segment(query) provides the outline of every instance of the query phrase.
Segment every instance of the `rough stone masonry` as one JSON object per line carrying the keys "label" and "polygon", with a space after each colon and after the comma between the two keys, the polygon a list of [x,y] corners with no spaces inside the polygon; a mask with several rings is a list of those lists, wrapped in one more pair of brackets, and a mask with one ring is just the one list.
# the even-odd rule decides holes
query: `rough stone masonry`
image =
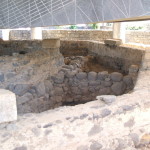
{"label": "rough stone masonry", "polygon": [[[81,63],[84,59],[84,57],[77,57],[81,60],[77,63],[73,63],[70,65],[64,65],[64,58],[59,50],[60,45],[60,41],[57,39],[51,39],[49,40],[43,40],[40,49],[36,50],[36,44],[40,45],[40,41],[32,41],[23,43],[21,40],[21,45],[18,41],[18,46],[16,51],[12,51],[9,55],[1,56],[0,59],[0,65],[1,69],[0,76],[0,88],[7,89],[15,93],[17,98],[17,105],[18,113],[23,113],[40,112],[64,105],[68,105],[87,102],[95,99],[96,96],[101,95],[111,94],[116,95],[120,95],[128,92],[133,89],[137,74],[138,70],[138,66],[131,66],[130,69],[129,74],[125,76],[118,72],[108,73],[107,71],[97,72],[83,72],[80,67]],[[3,48],[5,43],[7,46],[9,42],[3,43]],[[20,48],[22,44],[23,48]]]}

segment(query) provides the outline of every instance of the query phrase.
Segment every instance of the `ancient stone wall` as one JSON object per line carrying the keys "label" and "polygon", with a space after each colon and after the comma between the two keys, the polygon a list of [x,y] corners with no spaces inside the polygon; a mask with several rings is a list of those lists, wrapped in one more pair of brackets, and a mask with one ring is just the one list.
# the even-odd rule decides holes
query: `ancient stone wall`
{"label": "ancient stone wall", "polygon": [[[43,33],[43,39],[56,38],[60,38],[62,40],[91,40],[102,41],[106,39],[112,38],[113,34],[112,35],[112,31],[108,31],[94,30],[44,30],[42,31]],[[10,31],[10,40],[27,40],[31,39],[31,35],[30,31],[26,30],[14,30]]]}
{"label": "ancient stone wall", "polygon": [[144,54],[145,50],[140,49],[131,47],[123,46],[123,45],[115,47],[111,47],[107,46],[103,43],[94,41],[61,41],[61,46],[60,50],[63,55],[79,55],[80,52],[80,55],[84,54],[84,55],[88,54],[93,55],[97,57],[97,61],[101,64],[105,66],[109,66],[110,67],[121,71],[124,73],[128,73],[128,71],[129,67],[133,64],[140,66],[143,54]]}
{"label": "ancient stone wall", "polygon": [[[99,41],[103,41],[106,39],[110,39],[114,36],[113,35],[112,31],[108,31],[94,30],[43,30],[43,39],[54,38],[59,38],[62,40],[90,40]],[[150,45],[150,32],[148,31],[126,31],[126,43],[137,43],[146,44]],[[31,35],[30,30],[14,30],[10,31],[10,39],[13,40],[27,40],[31,39]]]}
{"label": "ancient stone wall", "polygon": [[150,31],[126,31],[126,42],[129,43],[127,42],[132,43],[139,43],[143,44],[150,45]]}
{"label": "ancient stone wall", "polygon": [[33,41],[25,40],[19,41],[21,40],[16,40],[14,41],[0,41],[0,56],[7,55],[12,55],[14,53],[18,53],[23,52],[21,53],[25,52],[25,53],[37,51],[42,50],[42,41],[34,40]]}
{"label": "ancient stone wall", "polygon": [[88,40],[103,41],[106,39],[112,38],[113,36],[113,35],[112,31],[108,31],[94,30],[43,30],[43,39],[52,38],[60,38],[62,40]]}
{"label": "ancient stone wall", "polygon": [[[0,57],[0,88],[9,90],[15,93],[17,98],[17,103],[18,113],[22,113],[39,112],[67,104],[88,102],[86,101],[94,100],[97,95],[112,94],[116,95],[120,95],[129,91],[133,88],[135,81],[138,69],[134,67],[130,69],[129,73],[127,76],[120,73],[119,72],[109,73],[107,71],[97,72],[92,71],[88,72],[83,72],[77,63],[69,65],[64,65],[64,59],[59,50],[60,44],[52,40],[50,41],[45,40],[43,41],[9,41],[7,42],[1,41],[1,55],[6,55]],[[83,41],[81,42],[71,43],[67,45],[67,41],[61,41],[61,51],[64,50],[63,53],[68,55],[74,55],[74,51],[76,55],[89,54],[104,58],[108,56],[112,60],[106,59],[108,64],[108,62],[112,63],[114,57],[116,63],[119,63],[118,58],[123,59],[125,55],[131,60],[134,65],[134,59],[140,63],[143,51],[137,50],[137,51],[131,48],[124,48],[120,47],[112,49],[110,47],[106,47],[103,43],[86,41],[87,43]],[[74,47],[73,51],[69,54],[69,50]],[[80,48],[77,54],[76,47]]]}
{"label": "ancient stone wall", "polygon": [[[29,42],[28,41],[29,47],[28,48],[32,51],[28,51],[28,53],[19,53],[19,50],[22,52],[23,47],[20,47],[23,44],[18,42],[17,46],[15,47],[16,43],[12,41],[10,41],[10,46],[7,42],[3,42],[4,46],[6,44],[9,48],[9,49],[13,48],[12,56],[7,55],[3,56],[0,57],[0,88],[5,89],[7,89],[15,93],[17,97],[17,105],[18,111],[19,113],[36,112],[43,111],[49,109],[53,106],[54,106],[53,101],[50,100],[49,95],[51,94],[47,94],[46,95],[45,90],[47,90],[47,86],[45,87],[44,83],[47,84],[48,82],[44,81],[54,74],[57,73],[59,68],[64,64],[64,60],[62,55],[61,55],[59,51],[59,47],[55,48],[50,48],[48,49],[43,47],[42,42],[40,43],[41,47],[41,50],[35,49],[32,50],[32,47],[36,43],[38,47],[39,41]],[[18,49],[18,45],[21,49]],[[14,44],[14,48],[12,45]]]}

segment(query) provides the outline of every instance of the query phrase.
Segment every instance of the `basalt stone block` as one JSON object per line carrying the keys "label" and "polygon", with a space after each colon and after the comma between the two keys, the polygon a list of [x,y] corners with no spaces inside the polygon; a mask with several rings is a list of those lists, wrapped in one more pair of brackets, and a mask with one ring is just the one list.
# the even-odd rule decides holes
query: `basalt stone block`
{"label": "basalt stone block", "polygon": [[88,75],[88,80],[92,81],[97,79],[97,73],[95,72],[89,72]]}
{"label": "basalt stone block", "polygon": [[60,84],[62,84],[64,81],[64,73],[61,72],[55,76],[52,77],[52,79],[55,83]]}
{"label": "basalt stone block", "polygon": [[76,74],[77,79],[81,80],[86,79],[87,79],[87,73],[83,72],[78,72],[80,73]]}
{"label": "basalt stone block", "polygon": [[103,85],[105,87],[110,87],[112,85],[112,81],[101,81],[101,85]]}
{"label": "basalt stone block", "polygon": [[17,120],[17,111],[16,102],[16,98],[15,94],[7,90],[1,89],[0,90],[0,123],[3,123]]}
{"label": "basalt stone block", "polygon": [[102,71],[104,72],[99,72],[97,78],[99,80],[106,80],[104,79],[108,78],[109,75],[107,71]]}
{"label": "basalt stone block", "polygon": [[114,73],[111,73],[110,77],[112,81],[117,82],[121,81],[123,79],[123,75],[121,73],[117,72],[112,72]]}
{"label": "basalt stone block", "polygon": [[102,83],[98,80],[94,81],[89,81],[89,86],[98,86]]}
{"label": "basalt stone block", "polygon": [[46,93],[48,93],[53,90],[53,85],[49,80],[45,80],[44,82]]}
{"label": "basalt stone block", "polygon": [[0,73],[0,82],[4,82],[5,78],[4,80],[4,74],[2,73]]}
{"label": "basalt stone block", "polygon": [[44,39],[42,42],[42,48],[47,48],[45,49],[54,48],[59,48],[60,46],[60,39],[54,38],[52,39]]}
{"label": "basalt stone block", "polygon": [[44,82],[42,82],[38,84],[36,88],[37,95],[40,97],[40,96],[44,96],[46,94],[46,90],[45,87]]}
{"label": "basalt stone block", "polygon": [[54,91],[55,95],[60,96],[64,93],[63,88],[59,87],[55,87],[55,91],[54,89],[55,93]]}
{"label": "basalt stone block", "polygon": [[127,86],[133,86],[133,81],[131,76],[127,75],[128,76],[124,76],[123,81]]}
{"label": "basalt stone block", "polygon": [[80,89],[77,87],[71,87],[71,90],[73,94],[77,94],[80,95],[82,93]]}
{"label": "basalt stone block", "polygon": [[30,86],[29,84],[17,84],[14,88],[13,92],[18,95],[21,96],[23,95],[29,90]]}
{"label": "basalt stone block", "polygon": [[112,93],[110,92],[112,92],[110,87],[105,87],[107,88],[103,88],[99,90],[99,94],[102,95],[108,95]]}
{"label": "basalt stone block", "polygon": [[126,86],[124,82],[118,82],[114,83],[111,87],[112,92],[116,95],[120,95],[124,93],[126,88]]}

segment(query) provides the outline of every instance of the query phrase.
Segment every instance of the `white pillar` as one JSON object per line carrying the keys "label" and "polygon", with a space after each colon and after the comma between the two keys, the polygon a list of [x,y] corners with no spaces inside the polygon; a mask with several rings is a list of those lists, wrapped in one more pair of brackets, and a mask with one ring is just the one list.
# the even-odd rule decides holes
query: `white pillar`
{"label": "white pillar", "polygon": [[34,27],[36,28],[31,28],[31,39],[34,40],[34,39],[38,40],[42,40],[42,28],[40,27]]}
{"label": "white pillar", "polygon": [[118,23],[114,23],[113,26],[113,38],[116,39],[121,39],[123,43],[125,43],[126,31],[126,23],[122,22],[123,23],[119,22]]}
{"label": "white pillar", "polygon": [[4,41],[8,41],[9,40],[9,36],[10,30],[8,29],[3,29],[2,32],[2,38]]}

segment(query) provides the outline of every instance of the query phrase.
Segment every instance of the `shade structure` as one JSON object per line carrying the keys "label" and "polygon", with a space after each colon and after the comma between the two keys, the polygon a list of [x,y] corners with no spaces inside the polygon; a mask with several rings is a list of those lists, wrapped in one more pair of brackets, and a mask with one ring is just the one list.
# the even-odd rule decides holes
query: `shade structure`
{"label": "shade structure", "polygon": [[7,28],[11,28],[34,27],[38,27],[56,25],[81,24],[86,23],[88,23],[99,22],[113,20],[130,18],[134,17],[149,16],[150,14],[150,0],[0,0],[0,28],[2,29]]}

